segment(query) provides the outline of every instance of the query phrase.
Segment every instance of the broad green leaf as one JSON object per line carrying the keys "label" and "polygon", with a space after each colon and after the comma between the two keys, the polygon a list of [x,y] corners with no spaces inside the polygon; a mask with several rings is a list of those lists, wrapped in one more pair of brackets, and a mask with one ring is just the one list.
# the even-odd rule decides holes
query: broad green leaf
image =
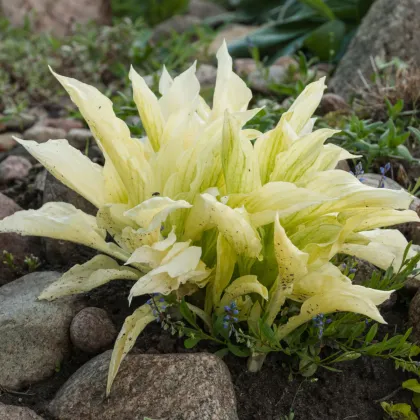
{"label": "broad green leaf", "polygon": [[112,354],[109,370],[107,384],[106,395],[108,396],[111,390],[112,385],[120,367],[122,361],[135,344],[137,338],[147,325],[155,319],[150,306],[146,304],[138,308],[131,316],[127,317],[121,330],[116,340]]}
{"label": "broad green leaf", "polygon": [[403,382],[402,385],[403,388],[406,389],[413,391],[415,393],[420,393],[420,384],[417,379],[410,379]]}
{"label": "broad green leaf", "polygon": [[89,261],[81,265],[77,264],[64,274],[56,281],[47,287],[41,294],[38,299],[52,300],[69,295],[87,292],[95,288],[114,280],[137,280],[143,275],[138,271],[129,267],[121,266],[113,259],[104,255],[97,255]]}
{"label": "broad green leaf", "polygon": [[322,0],[299,0],[300,2],[305,4],[317,11],[319,14],[327,18],[328,19],[333,20],[335,17],[333,12],[327,4]]}
{"label": "broad green leaf", "polygon": [[105,241],[106,231],[98,227],[95,218],[77,209],[71,204],[60,202],[45,203],[39,210],[32,210],[20,211],[13,214],[0,221],[0,232],[14,232],[26,236],[41,236],[78,243],[98,250],[124,261],[128,260],[129,254],[113,243],[108,243]]}
{"label": "broad green leaf", "polygon": [[331,61],[337,54],[343,42],[346,32],[346,26],[344,22],[340,20],[332,20],[323,24],[309,34],[309,35],[305,40],[304,45],[322,60]]}

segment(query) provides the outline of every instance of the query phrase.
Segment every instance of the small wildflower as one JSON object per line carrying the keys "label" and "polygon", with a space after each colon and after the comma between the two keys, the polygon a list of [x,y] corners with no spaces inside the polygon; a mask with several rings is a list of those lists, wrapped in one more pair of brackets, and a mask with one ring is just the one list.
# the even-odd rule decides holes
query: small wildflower
{"label": "small wildflower", "polygon": [[326,322],[326,324],[331,324],[332,323],[332,319],[327,319]]}
{"label": "small wildflower", "polygon": [[225,306],[225,312],[230,312],[230,306]]}
{"label": "small wildflower", "polygon": [[224,318],[224,321],[229,321],[230,320],[230,316],[228,315],[227,314]]}
{"label": "small wildflower", "polygon": [[351,171],[348,172],[353,175],[357,178],[358,178],[360,182],[362,182],[366,179],[361,176],[365,173],[364,172],[363,167],[361,162],[359,162],[355,167],[355,172]]}
{"label": "small wildflower", "polygon": [[230,305],[230,308],[233,310],[237,308],[236,302],[232,301]]}
{"label": "small wildflower", "polygon": [[234,317],[232,318],[232,322],[237,323],[238,322],[238,318]]}
{"label": "small wildflower", "polygon": [[229,323],[228,322],[224,322],[223,324],[223,328],[226,329],[230,328],[229,327]]}
{"label": "small wildflower", "polygon": [[239,314],[239,310],[235,309],[232,311],[233,315],[238,315]]}
{"label": "small wildflower", "polygon": [[356,272],[356,268],[351,268],[349,271],[350,274],[352,274]]}

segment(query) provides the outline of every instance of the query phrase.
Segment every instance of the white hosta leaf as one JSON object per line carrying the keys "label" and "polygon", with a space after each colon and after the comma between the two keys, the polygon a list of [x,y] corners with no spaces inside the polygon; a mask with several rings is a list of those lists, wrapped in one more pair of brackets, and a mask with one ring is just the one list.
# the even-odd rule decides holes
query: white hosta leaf
{"label": "white hosta leaf", "polygon": [[131,67],[129,75],[133,88],[133,97],[140,115],[141,120],[146,132],[151,145],[155,151],[159,150],[161,143],[161,137],[163,132],[164,120],[158,100],[154,94],[147,85],[143,78]]}
{"label": "white hosta leaf", "polygon": [[270,182],[248,194],[241,197],[239,194],[238,199],[234,196],[229,198],[228,204],[232,206],[237,205],[243,205],[250,214],[251,222],[257,227],[268,224],[273,222],[275,214],[278,213],[280,218],[288,216],[307,207],[317,204],[320,204],[331,199],[327,196],[304,188],[298,188],[294,183],[280,182]]}
{"label": "white hosta leaf", "polygon": [[49,140],[48,142],[40,144],[34,141],[27,141],[14,138],[20,144],[35,158],[55,177],[65,185],[82,196],[98,208],[106,203],[105,183],[103,171],[102,167],[92,162],[89,158],[73,147],[69,145],[68,140]]}
{"label": "white hosta leaf", "polygon": [[325,76],[317,81],[309,84],[299,96],[288,110],[292,115],[289,121],[289,123],[295,132],[300,133],[308,123],[313,114],[318,107],[326,87],[325,82]]}
{"label": "white hosta leaf", "polygon": [[284,229],[281,225],[277,217],[276,216],[274,224],[275,228],[274,235],[274,249],[278,266],[280,282],[285,288],[293,284],[294,280],[302,277],[308,272],[307,267],[309,256],[308,254],[299,250],[291,241],[288,237]]}
{"label": "white hosta leaf", "polygon": [[259,137],[255,143],[255,152],[258,157],[261,178],[262,184],[267,183],[275,166],[276,159],[278,154],[287,150],[298,137],[295,131],[293,130],[288,121],[291,117],[291,113],[284,113],[281,118],[277,126],[272,130]]}
{"label": "white hosta leaf", "polygon": [[125,122],[118,118],[113,111],[112,102],[95,88],[77,80],[52,73],[67,91],[85,119],[104,154],[108,165],[112,164],[115,169],[112,176],[115,180],[117,172],[125,188],[130,204],[135,205],[152,195],[153,179],[149,163],[145,157],[144,146],[141,141],[131,138],[130,132]]}
{"label": "white hosta leaf", "polygon": [[226,113],[224,123],[222,149],[222,166],[228,194],[237,193],[247,193],[252,191],[261,186],[259,167],[257,157],[254,152],[253,146],[249,140],[241,137],[241,127],[240,122],[228,113]]}
{"label": "white hosta leaf", "polygon": [[252,98],[252,93],[243,80],[232,71],[233,62],[228,52],[226,42],[224,41],[217,53],[218,66],[216,83],[213,101],[212,118],[214,120],[218,117],[223,116],[226,110],[230,112],[238,112],[246,110],[250,101]]}
{"label": "white hosta leaf", "polygon": [[195,74],[196,72],[196,61],[191,67],[177,77],[170,84],[168,78],[169,74],[165,75],[161,86],[164,90],[163,96],[159,100],[159,104],[163,117],[167,121],[172,114],[176,113],[181,109],[186,108],[189,112],[194,112],[197,108],[199,104],[199,98],[200,84]]}
{"label": "white hosta leaf", "polygon": [[[340,248],[340,252],[365,260],[384,270],[388,269],[392,265],[394,270],[398,271],[402,263],[403,255],[408,243],[403,234],[397,230],[378,229],[359,233],[371,242],[366,245],[350,243],[344,243]],[[414,256],[415,252],[411,250],[411,251],[408,255],[409,258]]]}
{"label": "white hosta leaf", "polygon": [[268,300],[268,292],[267,288],[258,281],[257,276],[253,275],[245,275],[235,280],[227,287],[218,307],[218,313],[222,312],[224,307],[230,305],[231,302],[243,296],[251,294],[256,294],[260,295],[263,299]]}
{"label": "white hosta leaf", "polygon": [[163,65],[162,73],[160,78],[159,81],[159,92],[161,95],[165,95],[173,84],[173,80],[168,71],[165,65]]}
{"label": "white hosta leaf", "polygon": [[274,251],[278,267],[278,276],[273,286],[270,291],[270,296],[266,311],[267,315],[266,322],[271,325],[285,301],[286,297],[292,293],[295,280],[297,280],[306,275],[308,271],[307,267],[309,256],[308,254],[299,250],[291,241],[288,237],[280,222],[277,214],[274,224]]}
{"label": "white hosta leaf", "polygon": [[299,212],[287,221],[288,227],[292,224],[296,225],[307,221],[316,219],[325,214],[362,208],[374,207],[378,208],[401,209],[407,209],[412,201],[412,196],[408,193],[402,190],[399,191],[381,188],[374,188],[363,184],[354,176],[344,171],[338,170],[328,170],[330,171],[319,172],[312,175],[311,179],[298,184],[300,186],[327,196],[331,197],[332,200],[319,205],[315,205],[307,208]]}
{"label": "white hosta leaf", "polygon": [[155,319],[150,305],[147,304],[137,308],[131,316],[127,317],[121,330],[116,340],[112,354],[108,375],[106,394],[108,396],[111,390],[112,385],[120,367],[122,361],[135,344],[137,338],[147,325]]}
{"label": "white hosta leaf", "polygon": [[201,195],[197,200],[187,219],[185,226],[185,236],[189,239],[195,240],[200,238],[203,231],[216,227],[234,249],[237,254],[241,254],[253,258],[259,257],[262,247],[260,239],[257,233],[250,223],[247,213],[244,209],[233,209],[217,200],[214,196],[206,193]]}
{"label": "white hosta leaf", "polygon": [[69,241],[82,244],[101,251],[124,261],[128,258],[129,254],[114,244],[105,242],[106,231],[98,227],[95,218],[77,209],[72,204],[57,202],[47,203],[37,210],[20,211],[13,214],[0,221],[0,232],[13,232],[27,236],[41,236]]}
{"label": "white hosta leaf", "polygon": [[335,169],[339,161],[349,159],[356,159],[362,157],[359,155],[354,155],[344,149],[331,143],[323,146],[321,151],[310,172],[306,175],[309,179],[312,175],[312,172],[318,172]]}
{"label": "white hosta leaf", "polygon": [[190,282],[202,286],[206,285],[201,283],[210,273],[200,261],[202,251],[200,247],[190,247],[188,243],[175,243],[172,248],[161,261],[159,265],[144,276],[133,286],[130,292],[130,301],[133,296],[143,295],[149,293],[160,293],[166,295],[179,288],[183,284]]}
{"label": "white hosta leaf", "polygon": [[[176,236],[173,229],[168,237],[162,240],[149,245],[149,243],[136,249],[132,254],[126,263],[127,264],[131,264],[135,263],[140,264],[146,264],[148,267],[153,269],[159,266],[162,261],[171,250],[170,248],[175,245],[179,245],[180,243],[175,244],[176,242]],[[188,247],[189,243],[181,243],[186,247]],[[173,255],[173,252],[170,254]]]}
{"label": "white hosta leaf", "polygon": [[372,208],[363,208],[340,212],[338,216],[338,221],[343,224],[347,224],[354,225],[353,230],[357,232],[365,230],[369,230],[381,227],[387,227],[403,223],[416,222],[420,221],[419,217],[416,212],[409,210],[401,210],[387,209],[371,207]]}
{"label": "white hosta leaf", "polygon": [[97,255],[88,262],[81,265],[77,264],[61,276],[62,277],[50,285],[40,294],[39,299],[52,300],[61,297],[74,294],[87,292],[95,288],[105,284],[113,280],[121,279],[126,280],[138,280],[142,275],[140,272],[132,268],[121,266],[113,259],[104,255]]}
{"label": "white hosta leaf", "polygon": [[339,131],[328,129],[320,129],[293,142],[289,149],[277,155],[275,165],[270,177],[270,181],[282,181],[295,182],[300,180],[312,168],[321,152],[325,141]]}
{"label": "white hosta leaf", "polygon": [[217,256],[216,271],[214,281],[212,285],[213,305],[217,306],[224,291],[229,284],[232,277],[236,262],[236,254],[233,248],[229,243],[223,236],[223,235],[219,233],[217,241]]}
{"label": "white hosta leaf", "polygon": [[160,229],[161,225],[165,222],[170,213],[179,209],[187,209],[193,206],[184,200],[175,201],[167,197],[153,197],[132,208],[123,214],[133,220],[146,231],[152,231],[156,229]]}
{"label": "white hosta leaf", "polygon": [[[392,291],[387,292],[370,289],[359,286],[350,286],[343,288],[332,288],[324,293],[315,295],[306,300],[302,305],[301,310],[299,315],[291,317],[286,324],[279,327],[276,333],[278,339],[281,339],[306,322],[310,321],[315,315],[332,313],[340,311],[347,312],[352,312],[362,314],[380,323],[386,323],[376,306],[390,298]],[[376,303],[371,299],[371,294],[377,292],[378,297],[375,299]]]}

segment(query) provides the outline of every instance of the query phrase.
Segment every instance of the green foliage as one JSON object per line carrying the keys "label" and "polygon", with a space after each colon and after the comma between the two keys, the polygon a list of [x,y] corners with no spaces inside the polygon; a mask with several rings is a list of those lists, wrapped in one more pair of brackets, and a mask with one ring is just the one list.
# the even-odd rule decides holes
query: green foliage
{"label": "green foliage", "polygon": [[[193,29],[175,37],[170,37],[153,46],[149,41],[152,32],[142,20],[132,21],[128,19],[121,20],[111,27],[90,25],[80,27],[74,35],[60,39],[44,33],[38,34],[32,32],[30,27],[14,28],[5,20],[0,18],[0,108],[4,109],[3,113],[11,114],[23,111],[27,106],[60,102],[63,92],[48,70],[48,65],[58,72],[78,79],[86,83],[92,83],[109,96],[113,96],[119,91],[131,98],[131,90],[128,86],[127,71],[131,64],[145,75],[161,70],[161,63],[165,63],[166,67],[173,70],[183,69],[192,62],[202,48],[211,41],[211,31],[205,28]],[[125,103],[121,97],[117,97],[117,106],[128,106],[131,102]],[[31,62],[31,72],[27,71],[27,62]],[[197,40],[192,44],[191,39]]]}
{"label": "green foliage", "polygon": [[417,420],[418,418],[416,414],[411,409],[410,405],[402,403],[396,404],[390,404],[386,402],[381,402],[381,406],[391,419],[396,420]]}
{"label": "green foliage", "polygon": [[143,1],[135,0],[112,0],[111,4],[113,16],[120,17],[129,17],[132,19],[142,18],[150,25],[155,25],[175,15],[184,12],[187,8],[190,0],[141,0]]}
{"label": "green foliage", "polygon": [[244,0],[239,3],[237,12],[229,16],[230,20],[252,21],[256,20],[262,23],[267,23],[263,27],[249,36],[232,44],[230,49],[233,55],[247,57],[250,45],[257,46],[260,50],[263,56],[270,56],[272,60],[283,55],[289,55],[304,47],[322,60],[328,61],[338,59],[343,53],[361,20],[374,0],[284,0],[280,1],[268,0],[257,2],[253,0]]}
{"label": "green foliage", "polygon": [[5,265],[14,272],[18,275],[22,275],[36,271],[41,265],[39,258],[31,254],[31,255],[25,257],[22,266],[16,264],[14,255],[4,249],[3,254],[3,264]]}
{"label": "green foliage", "polygon": [[[218,315],[214,314],[210,322],[202,326],[202,322],[191,309],[193,305],[187,304],[184,299],[179,305],[174,299],[168,303],[181,314],[183,320],[174,322],[168,311],[160,314],[163,328],[180,337],[185,337],[184,344],[186,348],[193,348],[202,340],[211,341],[222,348],[215,354],[223,357],[230,352],[238,357],[247,357],[251,355],[263,355],[273,351],[279,351],[290,356],[292,372],[307,377],[313,376],[320,367],[335,372],[339,372],[339,364],[357,359],[363,355],[393,360],[396,368],[415,373],[420,376],[420,367],[418,362],[412,359],[420,353],[420,347],[408,341],[411,333],[411,328],[404,334],[398,334],[391,336],[381,334],[378,323],[372,323],[362,315],[351,313],[341,313],[331,314],[327,317],[321,317],[299,327],[281,341],[276,338],[276,331],[266,324],[264,316],[259,319],[257,327],[247,332],[242,322],[226,322],[226,314],[231,316],[233,307]],[[395,290],[401,288],[409,275],[416,275],[419,271],[416,267],[420,259],[420,254],[410,259],[406,258],[410,245],[406,249],[401,268],[395,273],[391,268],[382,273],[376,272],[365,282],[365,286],[380,290]],[[289,301],[279,316],[285,321],[291,316],[299,312],[299,305],[295,302]]]}
{"label": "green foliage", "polygon": [[[419,160],[413,157],[407,145],[410,134],[405,124],[404,120],[398,119],[400,104],[397,104],[389,109],[389,118],[386,122],[366,120],[361,119],[355,115],[349,117],[342,120],[341,124],[342,132],[333,138],[333,142],[351,152],[357,154],[361,154],[363,163],[365,170],[369,170],[373,162],[379,158],[396,159],[403,160],[417,164]],[[320,124],[328,124],[325,121]]]}

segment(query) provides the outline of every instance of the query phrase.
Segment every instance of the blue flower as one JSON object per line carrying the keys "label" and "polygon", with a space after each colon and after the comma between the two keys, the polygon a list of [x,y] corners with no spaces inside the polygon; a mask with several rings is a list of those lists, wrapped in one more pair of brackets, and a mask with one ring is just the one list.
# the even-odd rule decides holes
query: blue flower
{"label": "blue flower", "polygon": [[230,315],[226,315],[225,317],[224,315],[224,321],[230,321]]}
{"label": "blue flower", "polygon": [[225,306],[224,308],[225,312],[230,312],[231,308],[229,306]]}
{"label": "blue flower", "polygon": [[232,311],[233,315],[238,315],[239,314],[239,310],[235,309]]}
{"label": "blue flower", "polygon": [[229,323],[228,322],[224,322],[223,324],[223,328],[226,329],[230,328],[229,327]]}

